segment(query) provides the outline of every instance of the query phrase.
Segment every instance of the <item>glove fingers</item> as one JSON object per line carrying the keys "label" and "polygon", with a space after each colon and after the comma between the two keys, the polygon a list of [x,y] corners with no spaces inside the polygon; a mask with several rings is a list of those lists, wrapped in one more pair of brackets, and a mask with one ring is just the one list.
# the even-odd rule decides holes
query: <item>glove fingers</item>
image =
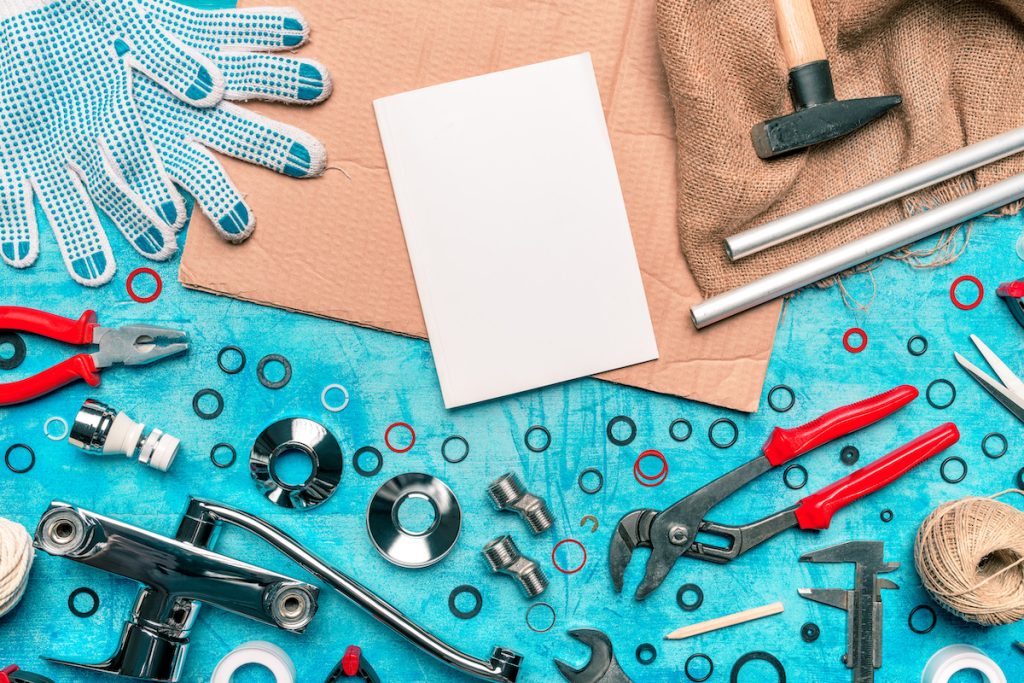
{"label": "glove fingers", "polygon": [[[129,64],[161,85],[178,98],[195,106],[202,107],[214,106],[223,99],[224,89],[223,76],[211,60],[167,33],[153,20],[147,17],[139,19],[146,24],[146,38],[130,50]],[[120,40],[114,44],[121,50],[129,50]]]}
{"label": "glove fingers", "polygon": [[263,7],[240,9],[203,10],[187,8],[168,0],[142,0],[143,5],[149,9],[166,30],[178,36],[188,45],[206,51],[234,47],[258,51],[292,50],[305,43],[309,34],[309,27],[302,15],[296,9],[285,7]]}
{"label": "glove fingers", "polygon": [[331,94],[332,84],[328,71],[324,65],[314,60],[263,54],[231,52],[224,52],[211,56],[214,62],[224,75],[225,83],[225,100],[253,100],[278,101],[290,103],[313,104],[323,101]]}
{"label": "glove fingers", "polygon": [[167,168],[181,187],[192,195],[224,239],[233,242],[241,242],[248,238],[255,226],[255,216],[219,162],[204,150],[193,144],[184,144],[167,157]]}
{"label": "glove fingers", "polygon": [[94,287],[110,282],[116,269],[112,252],[96,211],[92,204],[80,179],[70,171],[59,170],[34,184],[35,193],[54,234],[69,274],[77,282],[86,286]]}
{"label": "glove fingers", "polygon": [[32,199],[32,190],[29,181],[19,185],[0,187],[0,255],[7,264],[19,268],[24,268],[34,264],[38,255],[38,231]]}

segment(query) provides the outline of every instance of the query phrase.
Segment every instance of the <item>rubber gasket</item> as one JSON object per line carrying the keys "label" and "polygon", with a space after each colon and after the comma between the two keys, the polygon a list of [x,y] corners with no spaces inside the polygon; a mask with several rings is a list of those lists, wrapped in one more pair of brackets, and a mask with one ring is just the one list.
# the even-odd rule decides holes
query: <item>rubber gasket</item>
{"label": "rubber gasket", "polygon": [[[714,662],[707,654],[701,653],[693,653],[685,660],[684,671],[687,679],[695,683],[702,683],[710,678],[714,671]],[[695,676],[690,670],[691,663],[697,660],[703,660],[707,662],[708,666],[708,670],[706,674],[701,677]]]}
{"label": "rubber gasket", "polygon": [[[348,390],[344,385],[336,383],[325,386],[321,393],[321,404],[327,411],[335,413],[343,411],[349,405],[350,397]],[[340,391],[344,396],[344,401],[339,405],[329,403],[327,399],[328,395],[332,390]]]}
{"label": "rubber gasket", "polygon": [[[395,422],[387,427],[384,436],[385,445],[393,452],[399,454],[406,453],[412,449],[416,440],[416,434],[411,425],[405,422]],[[399,449],[394,446],[390,440],[390,434],[395,427],[403,427],[409,431],[411,439],[409,443],[406,447]]]}
{"label": "rubber gasket", "polygon": [[[557,615],[553,606],[546,602],[538,602],[533,604],[527,609],[525,618],[526,624],[530,630],[536,633],[546,633],[553,629],[557,620]],[[551,622],[546,628],[540,629],[536,628],[530,621],[530,615],[537,607],[544,607],[551,611]]]}
{"label": "rubber gasket", "polygon": [[[669,427],[669,434],[672,439],[677,442],[685,442],[691,437],[693,430],[692,425],[688,420],[681,418],[673,420]],[[678,425],[685,425],[687,430],[685,436],[680,437],[676,433],[675,427]]]}
{"label": "rubber gasket", "polygon": [[[55,416],[50,416],[44,422],[43,427],[43,431],[47,438],[53,441],[62,441],[69,433],[69,426],[67,422],[63,417]],[[58,434],[51,433],[49,427],[52,423],[57,423],[63,426],[63,431]]]}
{"label": "rubber gasket", "polygon": [[859,449],[852,445],[845,445],[840,452],[840,459],[842,463],[851,466],[858,462],[860,455]]}
{"label": "rubber gasket", "polygon": [[820,627],[816,624],[812,622],[808,622],[803,624],[800,630],[802,640],[807,643],[814,643],[820,636]]}
{"label": "rubber gasket", "polygon": [[[696,584],[689,583],[683,585],[677,590],[676,599],[677,605],[683,610],[689,612],[695,611],[701,607],[704,599],[704,594],[700,586]],[[689,603],[685,601],[685,594],[692,592],[697,596],[695,601]]]}
{"label": "rubber gasket", "polygon": [[[290,363],[287,358],[279,354],[270,354],[265,356],[258,362],[257,369],[257,377],[260,383],[265,387],[272,390],[277,390],[282,388],[288,384],[292,376],[292,368]],[[271,381],[266,377],[265,372],[266,366],[272,362],[278,362],[284,367],[284,376],[279,380],[275,381]]]}
{"label": "rubber gasket", "polygon": [[[661,485],[667,478],[669,471],[669,467],[667,459],[661,452],[652,449],[643,452],[638,456],[634,464],[633,471],[635,479],[643,486],[648,487],[655,487]],[[652,457],[661,461],[662,466],[657,475],[649,476],[643,473],[640,464],[644,458]]]}
{"label": "rubber gasket", "polygon": [[[20,443],[14,443],[6,451],[4,457],[4,461],[7,468],[14,474],[23,474],[32,470],[36,463],[36,455],[33,449],[26,444]],[[29,463],[23,468],[16,468],[11,463],[11,454],[19,449],[29,452]]]}
{"label": "rubber gasket", "polygon": [[[930,633],[935,627],[937,623],[937,616],[935,610],[929,605],[922,604],[913,608],[909,614],[907,621],[909,629],[916,634],[922,635]],[[923,610],[931,615],[931,622],[926,628],[920,629],[914,626],[914,617],[917,612]]]}
{"label": "rubber gasket", "polygon": [[[984,298],[985,292],[982,282],[976,277],[972,275],[963,275],[956,278],[953,282],[950,288],[950,298],[953,304],[960,310],[971,310],[978,307]],[[972,302],[967,304],[963,303],[957,298],[956,293],[958,286],[964,282],[970,282],[976,286],[978,290],[977,298]]]}
{"label": "rubber gasket", "polygon": [[[578,477],[577,483],[579,487],[585,494],[592,495],[596,494],[602,490],[604,483],[603,473],[597,467],[588,467],[583,470]],[[584,477],[589,474],[597,475],[598,482],[596,487],[587,488],[584,483]]]}
{"label": "rubber gasket", "polygon": [[[571,575],[580,571],[587,564],[587,552],[585,547],[580,541],[570,538],[562,540],[555,544],[551,554],[552,565],[560,572],[564,574]],[[569,570],[563,568],[557,563],[556,554],[558,548],[565,544],[573,544],[579,547],[583,553],[583,560],[577,568]]]}
{"label": "rubber gasket", "polygon": [[[353,469],[359,474],[364,477],[371,477],[376,475],[382,470],[383,464],[383,457],[380,450],[372,446],[363,446],[353,453],[352,461]],[[360,457],[367,453],[373,454],[376,458],[376,462],[375,466],[369,469],[363,468],[360,464]]]}
{"label": "rubber gasket", "polygon": [[[215,419],[221,415],[224,409],[224,400],[221,394],[217,391],[211,388],[203,388],[194,395],[192,402],[192,406],[194,411],[197,416],[204,420],[211,420]],[[201,399],[207,396],[211,396],[217,401],[217,407],[211,412],[205,412],[201,409],[200,404]]]}
{"label": "rubber gasket", "polygon": [[0,333],[0,345],[9,344],[13,347],[13,355],[9,358],[0,358],[0,369],[5,370],[12,370],[18,368],[23,362],[27,355],[27,348],[24,340],[19,334],[9,331],[4,331]]}
{"label": "rubber gasket", "polygon": [[[939,410],[943,410],[952,406],[956,398],[956,387],[948,379],[940,378],[931,382],[926,389],[926,399],[930,406]],[[948,402],[944,404],[937,404],[931,396],[932,390],[937,385],[944,385],[949,387],[952,393]]]}
{"label": "rubber gasket", "polygon": [[[637,427],[635,421],[629,417],[624,415],[617,415],[608,422],[606,428],[606,435],[608,440],[616,446],[626,446],[632,443],[637,435]],[[614,434],[614,427],[620,423],[624,423],[629,427],[630,431],[628,436],[624,439],[617,438]]]}
{"label": "rubber gasket", "polygon": [[1018,472],[1016,476],[1017,483],[1017,487],[1024,490],[1024,468],[1021,468]]}
{"label": "rubber gasket", "polygon": [[[160,295],[162,291],[163,283],[159,274],[151,268],[145,267],[141,267],[134,270],[128,275],[125,285],[126,290],[130,297],[136,302],[145,304],[155,301]],[[155,282],[155,290],[151,295],[144,297],[137,294],[134,290],[134,281],[139,274],[146,274],[151,276]]]}
{"label": "rubber gasket", "polygon": [[[804,488],[808,482],[808,471],[802,464],[791,464],[783,471],[783,482],[790,490],[798,490]],[[789,479],[789,474],[794,471],[802,472],[803,476],[802,480],[797,484],[791,483]]]}
{"label": "rubber gasket", "polygon": [[[470,452],[470,447],[467,439],[460,435],[453,435],[448,437],[442,442],[441,451],[442,458],[447,462],[453,464],[457,464],[463,462],[468,456]],[[447,448],[449,444],[456,441],[460,442],[465,446],[465,450],[461,457],[457,458],[450,458],[447,453]]]}
{"label": "rubber gasket", "polygon": [[[453,589],[448,598],[448,605],[450,610],[453,615],[460,619],[466,620],[471,619],[478,615],[482,608],[482,596],[480,592],[475,586],[464,584]],[[473,608],[467,611],[459,610],[456,604],[456,599],[463,594],[470,594],[475,600],[475,604]]]}
{"label": "rubber gasket", "polygon": [[[854,327],[847,330],[844,335],[842,341],[843,346],[848,353],[856,354],[865,350],[868,345],[868,334],[861,328]],[[856,347],[850,344],[850,337],[855,334],[860,335],[862,342]]]}
{"label": "rubber gasket", "polygon": [[[767,398],[767,402],[770,408],[776,412],[781,413],[787,412],[794,407],[796,399],[794,390],[786,384],[781,384],[773,387],[769,392]],[[779,406],[772,400],[776,393],[781,391],[789,393],[789,403],[784,406]]]}
{"label": "rubber gasket", "polygon": [[[240,373],[246,365],[247,361],[246,355],[242,349],[235,345],[229,345],[220,349],[217,356],[217,364],[220,370],[226,374],[231,375]],[[236,368],[230,368],[225,365],[224,360],[225,355],[232,352],[239,354],[241,363]]]}
{"label": "rubber gasket", "polygon": [[[209,456],[212,464],[216,467],[222,469],[227,469],[234,465],[237,459],[237,452],[233,445],[225,442],[221,442],[214,445],[211,449]],[[216,456],[219,449],[226,449],[230,454],[230,458],[226,461],[219,461]]]}
{"label": "rubber gasket", "polygon": [[[946,483],[955,484],[962,482],[966,478],[968,471],[968,466],[965,460],[958,456],[948,456],[942,463],[940,467],[940,476]],[[962,465],[963,471],[958,478],[952,478],[947,475],[946,468],[950,462],[957,462]]]}
{"label": "rubber gasket", "polygon": [[655,647],[648,643],[642,643],[636,648],[635,655],[636,659],[640,664],[645,666],[654,663],[657,658],[657,651]]}
{"label": "rubber gasket", "polygon": [[[928,342],[926,338],[920,335],[914,335],[907,340],[907,347],[908,353],[913,356],[918,357],[922,356],[928,351]],[[914,341],[920,341],[922,345],[919,350],[915,350],[914,345]]]}
{"label": "rubber gasket", "polygon": [[[992,459],[997,459],[1002,457],[1008,452],[1008,440],[1003,434],[996,432],[992,432],[985,436],[982,441],[981,448],[984,455]],[[988,449],[987,445],[990,438],[996,438],[1002,441],[1002,449],[998,452],[992,452]]]}
{"label": "rubber gasket", "polygon": [[[68,599],[68,607],[72,614],[80,618],[87,618],[92,616],[98,611],[100,604],[100,600],[98,595],[93,589],[86,587],[80,587],[72,591]],[[81,610],[76,607],[75,600],[81,595],[86,595],[92,599],[92,606],[86,610]]]}
{"label": "rubber gasket", "polygon": [[887,508],[880,511],[880,520],[884,523],[889,523],[893,521],[894,517],[894,513],[891,509]]}
{"label": "rubber gasket", "polygon": [[[711,444],[720,449],[728,449],[737,443],[739,436],[739,432],[738,427],[734,421],[728,418],[718,418],[709,426],[708,433],[708,437]],[[732,427],[733,433],[731,440],[727,442],[720,442],[715,440],[714,435],[715,427],[720,424],[726,424]]]}
{"label": "rubber gasket", "polygon": [[[551,436],[550,432],[546,427],[539,425],[534,425],[526,430],[524,437],[524,442],[526,446],[531,452],[538,453],[546,451],[551,446]],[[539,447],[534,446],[531,442],[530,435],[536,431],[540,431],[545,435],[546,439],[543,446]]]}
{"label": "rubber gasket", "polygon": [[740,670],[747,664],[753,661],[763,661],[771,665],[775,670],[778,676],[778,683],[786,683],[787,679],[785,670],[781,662],[775,657],[769,653],[761,651],[749,652],[741,656],[734,665],[730,674],[730,683],[738,683],[738,678]]}

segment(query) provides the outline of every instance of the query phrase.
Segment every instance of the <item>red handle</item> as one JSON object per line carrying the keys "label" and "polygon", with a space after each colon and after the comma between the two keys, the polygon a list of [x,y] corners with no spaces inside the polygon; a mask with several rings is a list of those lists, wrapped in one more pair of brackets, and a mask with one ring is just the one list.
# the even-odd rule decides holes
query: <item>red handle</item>
{"label": "red handle", "polygon": [[764,455],[774,466],[778,466],[828,442],[868,426],[895,412],[916,399],[919,394],[917,389],[908,385],[902,385],[881,394],[850,405],[835,409],[804,425],[788,429],[776,428],[763,448]]}
{"label": "red handle", "polygon": [[12,330],[30,333],[75,345],[84,345],[92,343],[94,329],[97,325],[97,314],[91,310],[86,310],[78,320],[70,319],[33,309],[13,306],[0,306],[0,330]]}
{"label": "red handle", "polygon": [[40,397],[72,382],[80,379],[95,387],[100,384],[100,377],[92,357],[86,354],[79,354],[33,376],[17,381],[0,385],[0,406],[11,405],[28,401]]}
{"label": "red handle", "polygon": [[801,529],[827,529],[834,513],[849,504],[888,485],[913,468],[956,443],[960,436],[955,423],[945,423],[895,450],[886,456],[860,469],[802,500],[795,514]]}
{"label": "red handle", "polygon": [[347,648],[342,660],[342,671],[347,676],[352,677],[357,675],[361,664],[361,650],[358,646],[352,645]]}

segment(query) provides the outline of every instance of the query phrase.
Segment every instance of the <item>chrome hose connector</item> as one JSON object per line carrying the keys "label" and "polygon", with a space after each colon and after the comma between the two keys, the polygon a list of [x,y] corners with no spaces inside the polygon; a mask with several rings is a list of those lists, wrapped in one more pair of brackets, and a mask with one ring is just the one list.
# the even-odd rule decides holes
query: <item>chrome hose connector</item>
{"label": "chrome hose connector", "polygon": [[510,536],[504,535],[493,540],[486,545],[483,550],[483,555],[494,572],[508,575],[516,579],[526,595],[530,598],[540,595],[548,586],[548,579],[536,562],[522,555],[515,543]]}
{"label": "chrome hose connector", "polygon": [[512,511],[520,515],[529,525],[534,534],[542,533],[553,526],[554,520],[545,500],[528,492],[519,477],[513,473],[509,472],[500,477],[488,486],[488,493],[496,509]]}

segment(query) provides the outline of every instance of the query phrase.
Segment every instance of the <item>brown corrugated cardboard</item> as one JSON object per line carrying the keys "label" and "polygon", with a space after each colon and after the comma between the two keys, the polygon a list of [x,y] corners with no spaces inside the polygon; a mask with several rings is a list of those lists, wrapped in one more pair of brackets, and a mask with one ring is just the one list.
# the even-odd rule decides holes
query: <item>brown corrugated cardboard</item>
{"label": "brown corrugated cardboard", "polygon": [[563,0],[540,3],[482,3],[477,0],[404,0],[395,4],[369,0],[292,0],[312,24],[312,44],[301,53],[325,62],[331,69],[335,92],[324,106],[305,108],[263,104],[251,106],[271,116],[306,129],[328,144],[330,169],[321,179],[298,181],[233,160],[225,160],[226,168],[257,214],[257,232],[243,245],[224,244],[200,214],[190,229],[180,271],[184,286],[417,337],[427,336],[372,108],[373,99],[412,89],[588,51],[593,58],[660,353],[659,360],[600,375],[602,379],[745,411],[756,410],[772,346],[780,303],[771,304],[698,333],[689,321],[689,306],[701,298],[680,251],[675,216],[675,151],[673,121],[656,42],[653,0]]}

